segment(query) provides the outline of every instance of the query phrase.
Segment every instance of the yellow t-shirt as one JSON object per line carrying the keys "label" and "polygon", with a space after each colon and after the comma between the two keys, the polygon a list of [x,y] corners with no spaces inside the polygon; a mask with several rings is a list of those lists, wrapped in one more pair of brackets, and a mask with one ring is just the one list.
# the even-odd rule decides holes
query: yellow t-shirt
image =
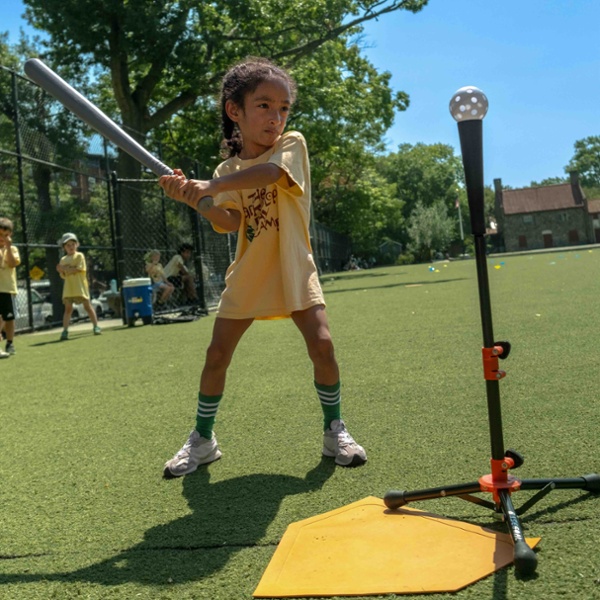
{"label": "yellow t-shirt", "polygon": [[[310,214],[310,172],[308,154],[305,139],[299,132],[286,132],[272,148],[257,158],[244,160],[234,156],[222,163],[215,171],[215,177],[230,174],[259,164],[272,163],[283,169],[289,177],[291,184],[285,174],[275,183],[262,188],[223,193],[215,197],[215,205],[238,210],[241,215],[235,258],[227,271],[225,279],[226,287],[221,296],[217,313],[219,317],[237,319],[247,318],[268,319],[289,317],[291,313],[325,303],[311,249],[309,232]],[[215,231],[223,231],[213,225]]]}
{"label": "yellow t-shirt", "polygon": [[160,283],[165,281],[166,279],[165,273],[163,267],[162,263],[146,263],[146,271],[152,280],[153,283]]}
{"label": "yellow t-shirt", "polygon": [[76,252],[72,255],[66,255],[61,258],[60,264],[64,266],[69,266],[76,267],[79,271],[72,274],[60,274],[64,280],[63,295],[63,299],[68,298],[78,298],[89,299],[89,289],[86,274],[86,263],[84,255],[80,252]]}
{"label": "yellow t-shirt", "polygon": [[[5,246],[0,249],[0,293],[7,293],[15,295],[17,294],[17,289],[16,268],[8,266],[6,259],[8,250]],[[20,255],[17,247],[13,245],[11,248],[11,253],[19,266],[20,263]]]}

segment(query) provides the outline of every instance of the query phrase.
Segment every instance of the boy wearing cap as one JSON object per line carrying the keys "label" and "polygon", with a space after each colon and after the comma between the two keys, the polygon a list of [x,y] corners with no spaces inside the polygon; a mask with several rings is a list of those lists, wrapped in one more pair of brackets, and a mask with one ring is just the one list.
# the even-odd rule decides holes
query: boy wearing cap
{"label": "boy wearing cap", "polygon": [[13,342],[15,327],[15,320],[14,298],[17,292],[16,268],[20,263],[20,257],[18,249],[12,245],[12,239],[13,225],[12,221],[6,218],[0,218],[0,319],[4,324],[4,329],[6,336],[6,352],[0,350],[0,358],[8,358],[11,354],[15,354],[15,350]]}
{"label": "boy wearing cap", "polygon": [[78,251],[79,241],[74,233],[65,233],[59,242],[65,253],[57,266],[57,270],[64,280],[63,301],[65,308],[63,319],[63,330],[60,337],[61,341],[68,339],[68,328],[72,315],[74,303],[82,303],[93,325],[93,335],[98,335],[102,332],[98,325],[96,313],[91,305],[86,270],[86,263],[84,255]]}

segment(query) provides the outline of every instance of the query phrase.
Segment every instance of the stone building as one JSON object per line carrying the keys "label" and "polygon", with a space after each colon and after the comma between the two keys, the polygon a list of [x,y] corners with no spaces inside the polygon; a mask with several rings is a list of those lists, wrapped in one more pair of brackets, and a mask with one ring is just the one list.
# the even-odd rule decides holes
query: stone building
{"label": "stone building", "polygon": [[587,200],[579,182],[578,174],[572,171],[569,183],[512,190],[503,190],[501,179],[494,179],[495,197],[495,210],[498,229],[496,247],[501,250],[513,251],[570,246],[600,242],[600,200]]}

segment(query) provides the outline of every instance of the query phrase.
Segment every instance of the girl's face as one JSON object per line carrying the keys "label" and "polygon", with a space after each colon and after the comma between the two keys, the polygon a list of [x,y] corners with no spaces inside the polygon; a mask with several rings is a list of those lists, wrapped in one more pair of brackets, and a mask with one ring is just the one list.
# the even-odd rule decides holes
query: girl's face
{"label": "girl's face", "polygon": [[67,255],[72,255],[76,252],[78,244],[73,240],[70,240],[65,243],[63,247]]}
{"label": "girl's face", "polygon": [[239,158],[245,159],[258,157],[274,145],[282,134],[285,127],[291,106],[291,93],[288,84],[283,80],[276,78],[263,81],[253,92],[246,94],[244,101],[244,106],[240,107],[231,101],[226,102],[226,109],[229,116],[239,126],[243,140],[243,148]]}
{"label": "girl's face", "polygon": [[151,257],[152,263],[157,264],[159,261],[160,257],[160,253],[153,253]]}
{"label": "girl's face", "polygon": [[11,231],[6,229],[0,229],[0,247],[4,247],[7,239],[11,237]]}

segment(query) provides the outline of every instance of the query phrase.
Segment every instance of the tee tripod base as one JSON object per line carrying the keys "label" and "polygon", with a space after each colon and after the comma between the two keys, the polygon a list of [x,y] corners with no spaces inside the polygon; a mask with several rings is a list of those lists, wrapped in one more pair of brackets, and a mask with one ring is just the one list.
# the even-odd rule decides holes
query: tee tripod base
{"label": "tee tripod base", "polygon": [[[600,475],[592,474],[573,478],[527,479],[520,480],[509,475],[507,469],[519,467],[523,461],[518,453],[508,450],[504,460],[498,461],[492,460],[492,473],[481,477],[478,481],[413,491],[389,491],[384,498],[385,505],[390,509],[394,510],[414,501],[435,499],[450,496],[455,496],[488,508],[501,515],[508,528],[514,547],[514,559],[515,569],[518,574],[525,576],[533,574],[537,567],[537,557],[534,551],[527,545],[519,517],[554,489],[578,489],[595,493],[600,493]],[[511,494],[519,490],[538,490],[538,492],[516,510],[513,504]],[[493,501],[486,500],[478,496],[471,495],[480,492],[487,492],[492,494]]]}

